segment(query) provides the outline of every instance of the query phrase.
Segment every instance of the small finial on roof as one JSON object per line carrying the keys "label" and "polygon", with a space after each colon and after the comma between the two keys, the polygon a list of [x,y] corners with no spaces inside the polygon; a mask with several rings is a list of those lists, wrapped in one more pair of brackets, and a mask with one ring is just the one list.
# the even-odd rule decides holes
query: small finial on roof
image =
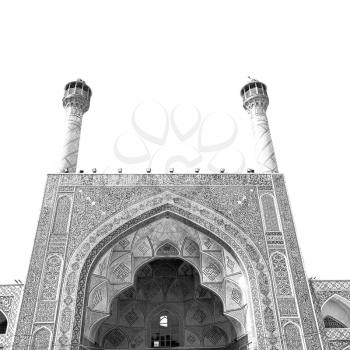
{"label": "small finial on roof", "polygon": [[249,78],[250,82],[257,82],[259,81],[255,79],[249,76],[248,75],[248,80]]}

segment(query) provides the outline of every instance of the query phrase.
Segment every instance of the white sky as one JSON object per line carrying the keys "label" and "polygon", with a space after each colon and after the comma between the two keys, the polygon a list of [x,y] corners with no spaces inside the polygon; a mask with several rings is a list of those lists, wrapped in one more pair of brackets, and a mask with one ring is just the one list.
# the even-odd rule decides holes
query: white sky
{"label": "white sky", "polygon": [[[0,9],[1,51],[0,61],[1,135],[1,228],[0,283],[11,283],[15,279],[25,280],[34,239],[47,172],[57,172],[63,142],[64,114],[61,102],[64,84],[79,77],[83,78],[93,90],[90,110],[84,117],[80,152],[79,169],[115,172],[120,165],[126,172],[144,172],[147,162],[132,164],[119,160],[115,153],[116,140],[120,137],[116,147],[125,156],[141,156],[145,143],[152,155],[161,147],[137,139],[132,122],[133,111],[137,105],[142,104],[135,115],[136,124],[155,137],[163,135],[164,110],[171,112],[176,105],[193,104],[200,112],[201,127],[181,145],[172,130],[151,165],[154,170],[163,171],[164,164],[176,149],[178,155],[203,156],[199,166],[206,172],[208,162],[215,152],[196,151],[199,136],[202,146],[212,146],[231,137],[232,119],[236,124],[237,134],[233,143],[211,163],[232,171],[242,165],[239,151],[244,154],[244,168],[254,166],[251,154],[253,143],[248,117],[242,107],[239,91],[249,75],[267,83],[270,100],[268,115],[280,171],[285,174],[300,245],[308,276],[329,279],[350,278],[349,249],[350,239],[348,222],[350,189],[348,185],[350,114],[348,106],[350,73],[350,12],[346,1],[166,1],[84,1],[5,1]],[[176,119],[178,130],[195,122],[190,107],[179,107]],[[177,164],[176,169],[188,172],[192,165]],[[159,113],[159,103],[164,107]]]}

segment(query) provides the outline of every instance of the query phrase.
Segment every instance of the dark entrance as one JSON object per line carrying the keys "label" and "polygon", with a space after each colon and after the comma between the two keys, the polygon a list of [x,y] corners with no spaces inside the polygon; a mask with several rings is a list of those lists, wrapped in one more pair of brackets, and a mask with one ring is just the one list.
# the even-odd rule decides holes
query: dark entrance
{"label": "dark entrance", "polygon": [[223,313],[223,306],[219,297],[213,292],[201,284],[198,272],[190,263],[177,258],[159,258],[143,265],[135,273],[133,286],[126,289],[113,300],[110,311],[110,316],[105,319],[100,326],[97,333],[96,345],[108,349],[114,349],[175,348],[179,347],[196,348],[231,348],[236,338],[236,331],[231,322]]}

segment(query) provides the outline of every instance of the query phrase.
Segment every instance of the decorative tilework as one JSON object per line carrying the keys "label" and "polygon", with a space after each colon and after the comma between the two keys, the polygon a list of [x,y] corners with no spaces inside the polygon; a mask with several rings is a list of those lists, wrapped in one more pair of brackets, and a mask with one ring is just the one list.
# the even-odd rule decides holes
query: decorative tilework
{"label": "decorative tilework", "polygon": [[203,271],[203,272],[211,281],[215,280],[218,275],[219,275],[221,271],[219,267],[214,263],[210,263]]}
{"label": "decorative tilework", "polygon": [[50,256],[46,262],[43,281],[42,282],[41,293],[40,298],[43,300],[55,300],[56,298],[61,266],[62,261],[60,257],[56,256]]}
{"label": "decorative tilework", "polygon": [[120,344],[122,344],[125,339],[125,337],[123,333],[118,329],[115,329],[108,333],[105,339],[105,343],[107,340],[110,344],[115,346],[116,349]]}
{"label": "decorative tilework", "polygon": [[242,295],[240,291],[239,292],[238,288],[233,288],[231,293],[231,297],[233,301],[239,305],[241,305],[242,299]]}
{"label": "decorative tilework", "polygon": [[284,330],[285,340],[287,350],[302,350],[303,346],[299,329],[299,327],[292,323],[289,323],[284,326]]}
{"label": "decorative tilework", "polygon": [[179,255],[179,251],[171,244],[167,243],[166,244],[160,247],[157,251],[156,255],[162,256],[166,256],[173,255],[171,256]]}
{"label": "decorative tilework", "polygon": [[295,300],[292,296],[291,298],[278,298],[278,306],[281,317],[294,317],[298,316]]}
{"label": "decorative tilework", "polygon": [[93,293],[92,295],[92,299],[91,308],[95,308],[102,300],[102,293],[101,289],[97,287]]}
{"label": "decorative tilework", "polygon": [[6,314],[11,310],[11,308],[13,300],[14,297],[12,295],[6,296],[0,295],[0,310]]}
{"label": "decorative tilework", "polygon": [[[260,270],[264,269],[264,265],[259,262],[260,259],[258,251],[251,245],[249,245],[249,256],[251,256],[254,262],[256,262]],[[215,234],[219,235],[219,231],[217,229],[217,225],[223,225],[226,223],[215,222],[215,226],[208,226],[208,229],[215,233]],[[234,241],[228,236],[225,236],[221,239],[224,239],[224,242],[227,242],[232,245]],[[259,313],[256,313],[257,326],[260,330],[259,325]],[[171,208],[172,212],[176,213],[178,209],[174,208],[168,206],[166,210],[170,210],[168,209]],[[184,218],[187,215],[185,211],[180,210],[179,212]],[[235,247],[235,252],[241,254],[240,249],[241,248]],[[226,230],[230,230],[230,225],[227,224],[224,226]],[[150,215],[154,218],[155,212],[153,211],[146,215]],[[161,206],[156,209],[161,211],[165,210]],[[208,225],[204,222],[201,224],[205,227]],[[210,231],[206,231],[208,235],[210,235]],[[260,343],[260,339],[263,341],[263,338],[259,338],[258,338]],[[106,243],[104,241],[103,246],[106,246]],[[216,291],[220,295],[221,291]],[[144,220],[141,215],[140,219]],[[101,248],[96,247],[97,250]],[[195,218],[193,216],[192,220]],[[143,225],[145,224],[143,221]],[[112,242],[111,240],[111,244],[113,244]],[[81,275],[84,276],[84,274]],[[269,282],[266,283],[269,284]]]}
{"label": "decorative tilework", "polygon": [[277,295],[280,296],[288,296],[292,295],[287,265],[285,257],[281,254],[279,253],[275,253],[271,258],[273,269],[277,291]]}
{"label": "decorative tilework", "polygon": [[319,329],[315,319],[314,308],[310,296],[307,281],[296,236],[294,224],[285,187],[283,175],[279,174],[273,174],[273,180],[274,186],[285,240],[286,248],[289,259],[292,263],[291,270],[291,274],[294,287],[302,324],[303,333],[309,335],[305,340],[307,350],[317,350],[322,348]]}
{"label": "decorative tilework", "polygon": [[125,318],[129,325],[133,325],[138,319],[138,317],[136,313],[133,310],[131,311],[125,315]]}
{"label": "decorative tilework", "polygon": [[269,194],[265,194],[261,196],[261,201],[263,209],[263,213],[265,221],[265,227],[266,231],[279,231],[279,227],[276,210],[273,196]]}
{"label": "decorative tilework", "polygon": [[124,263],[120,263],[113,271],[113,273],[117,280],[118,280],[121,282],[123,282],[130,273],[131,271]]}
{"label": "decorative tilework", "polygon": [[54,221],[53,230],[52,229],[53,234],[61,234],[63,235],[67,233],[68,223],[71,204],[71,202],[70,198],[66,196],[63,196],[58,199],[56,209],[55,217]]}
{"label": "decorative tilework", "polygon": [[46,328],[42,328],[35,332],[35,335],[34,333],[33,338],[31,348],[33,350],[48,350],[50,346],[50,344],[51,332]]}
{"label": "decorative tilework", "polygon": [[[67,262],[71,255],[75,260],[74,250],[82,248],[85,238],[89,237],[89,245],[79,256],[79,266],[75,274],[69,275],[73,272],[71,264],[67,265],[65,276],[63,292],[59,315],[63,315],[63,304],[69,294],[73,300],[68,306],[75,312],[74,322],[79,325],[83,305],[81,301],[84,296],[84,279],[82,275],[87,274],[94,258],[118,235],[122,236],[126,231],[137,224],[138,220],[146,220],[164,210],[170,210],[177,215],[198,224],[202,228],[211,232],[210,239],[218,238],[234,250],[246,267],[252,289],[250,293],[253,301],[257,333],[256,339],[260,349],[265,349],[265,338],[270,336],[264,328],[260,307],[265,308],[263,295],[272,300],[270,282],[264,283],[257,289],[254,275],[259,273],[257,269],[260,263],[266,277],[268,275],[262,257],[266,259],[267,254],[262,228],[256,191],[249,192],[256,185],[271,186],[271,174],[225,175],[212,176],[208,175],[182,175],[174,174],[157,176],[129,175],[131,176],[68,174],[50,176],[56,180],[48,186],[51,192],[57,191],[57,181],[62,186],[78,186],[72,209],[72,223],[68,246]],[[74,333],[72,326],[65,336],[57,332],[57,343],[78,343],[75,334],[80,335],[79,326],[74,326]],[[43,205],[48,206],[48,220],[52,211],[54,194],[46,193]],[[32,308],[35,311],[35,296],[38,292],[29,275],[30,283],[28,287],[34,297]],[[45,261],[45,234],[42,240],[43,254],[35,256],[38,261]],[[26,320],[21,319],[19,323],[19,335],[23,330],[22,326],[30,322],[30,311]],[[40,268],[32,262],[31,271],[40,276]],[[242,205],[237,206],[237,198],[242,198],[244,194],[247,198]],[[164,200],[159,194],[170,190],[167,195],[169,199]],[[116,203],[123,203],[123,212]],[[242,230],[236,227],[241,227],[249,233],[242,234]],[[254,249],[247,247],[247,239],[249,244]],[[97,205],[91,206],[92,200]],[[236,219],[238,226],[233,223]],[[274,314],[274,305],[271,305]],[[25,334],[29,334],[28,329]],[[88,196],[91,200],[87,201]]]}
{"label": "decorative tilework", "polygon": [[193,315],[192,318],[200,324],[201,324],[205,321],[206,317],[205,311],[204,313],[201,309],[197,309]]}
{"label": "decorative tilework", "polygon": [[188,343],[192,345],[196,340],[196,338],[191,334],[189,334],[186,339]]}
{"label": "decorative tilework", "polygon": [[39,301],[38,304],[37,308],[35,321],[38,322],[43,323],[47,323],[54,322],[55,317],[56,305],[57,305],[56,301]]}
{"label": "decorative tilework", "polygon": [[214,345],[218,344],[221,339],[222,339],[223,335],[223,331],[219,328],[215,326],[213,327],[212,327],[206,332],[205,337]]}
{"label": "decorative tilework", "polygon": [[195,256],[199,256],[199,248],[198,244],[191,240],[186,240],[184,250],[186,254],[184,255]]}

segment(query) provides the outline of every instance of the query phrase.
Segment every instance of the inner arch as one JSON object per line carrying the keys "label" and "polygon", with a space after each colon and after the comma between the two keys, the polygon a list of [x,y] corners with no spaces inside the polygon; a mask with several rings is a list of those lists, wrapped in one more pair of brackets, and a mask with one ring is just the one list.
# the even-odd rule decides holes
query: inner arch
{"label": "inner arch", "polygon": [[224,315],[222,302],[216,294],[207,288],[201,285],[198,272],[190,263],[177,258],[158,258],[143,265],[135,274],[133,286],[124,290],[114,298],[111,304],[110,315],[99,324],[96,333],[95,344],[105,349],[187,347],[226,348],[236,341],[237,333],[233,324],[228,317]]}
{"label": "inner arch", "polygon": [[[126,329],[115,323],[111,324],[112,307],[113,303],[117,303],[117,309],[121,313],[123,308],[118,306],[120,295],[136,286],[136,277],[143,267],[148,265],[154,261],[178,260],[187,263],[197,274],[196,280],[210,293],[210,300],[216,300],[216,304],[223,310],[220,315],[231,323],[231,331],[224,330],[214,323],[210,329],[208,324],[202,337],[189,336],[190,341],[194,343],[193,347],[217,347],[215,343],[222,347],[230,346],[233,350],[247,343],[247,333],[250,340],[252,335],[251,320],[251,302],[246,277],[235,254],[206,230],[190,224],[176,215],[168,215],[167,212],[137,226],[126,235],[122,235],[101,249],[88,274],[87,290],[85,296],[84,316],[81,340],[84,346],[112,348],[122,348],[137,347],[140,339],[129,335]],[[169,321],[181,320],[176,310],[158,310],[169,316]],[[145,335],[143,347],[150,347],[150,332]],[[208,334],[213,340],[210,345],[204,334]],[[179,346],[184,346],[185,331],[183,330],[183,339]],[[156,314],[153,321],[162,315]],[[128,319],[132,320],[132,312]],[[106,327],[106,319],[110,324]],[[105,329],[100,329],[103,324]],[[121,344],[116,347],[116,342]],[[225,342],[219,345],[219,341]],[[238,339],[237,345],[234,340]]]}

